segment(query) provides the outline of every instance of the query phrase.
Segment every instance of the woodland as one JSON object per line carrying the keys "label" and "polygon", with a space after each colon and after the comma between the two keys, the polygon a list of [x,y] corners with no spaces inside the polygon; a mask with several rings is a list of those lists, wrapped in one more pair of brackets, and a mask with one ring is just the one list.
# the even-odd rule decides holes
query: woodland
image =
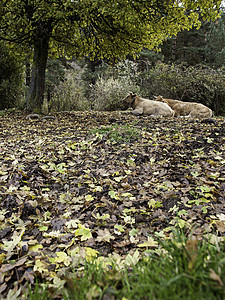
{"label": "woodland", "polygon": [[[161,298],[154,292],[139,295],[139,288],[134,297],[127,292],[120,294],[123,285],[129,286],[127,277],[122,282],[125,270],[137,281],[133,270],[144,272],[138,263],[153,262],[165,257],[176,264],[164,286],[174,285],[175,296],[177,282],[181,288],[186,277],[195,283],[195,287],[188,287],[188,291],[210,287],[214,299],[224,299],[225,198],[225,13],[220,1],[171,1],[113,1],[3,0],[0,5],[0,258],[0,299],[13,299],[164,299],[168,292]],[[214,111],[213,118],[203,119],[135,116],[124,108],[121,100],[130,90],[150,99],[159,94],[170,98],[203,103]],[[176,251],[175,258],[164,246],[171,241],[182,254],[182,261]],[[77,296],[83,289],[82,280],[87,280],[85,295]],[[95,265],[94,272],[85,274],[86,266]],[[96,279],[99,268],[104,270],[101,279]],[[196,278],[201,265],[204,270],[202,277]],[[159,278],[163,277],[158,264]],[[178,242],[176,236],[178,231],[181,237]],[[206,299],[205,293],[197,299]],[[191,293],[189,299],[196,299]]]}

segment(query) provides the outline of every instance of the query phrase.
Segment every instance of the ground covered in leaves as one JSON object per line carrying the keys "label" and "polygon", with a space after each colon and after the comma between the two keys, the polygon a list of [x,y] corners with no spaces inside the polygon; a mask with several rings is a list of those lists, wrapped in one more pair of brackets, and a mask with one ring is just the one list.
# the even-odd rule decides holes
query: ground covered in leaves
{"label": "ground covered in leaves", "polygon": [[152,251],[160,251],[155,236],[165,239],[171,238],[173,229],[177,226],[187,233],[191,232],[198,240],[205,239],[212,243],[217,243],[224,239],[225,233],[225,122],[223,118],[216,118],[203,120],[183,118],[156,118],[144,116],[135,116],[121,112],[80,112],[68,113],[55,114],[55,119],[32,119],[18,113],[0,117],[0,295],[4,296],[15,293],[20,298],[28,286],[33,286],[36,278],[54,288],[59,290],[64,286],[66,277],[83,263],[85,259],[89,261],[93,258],[109,265],[112,259],[120,266],[135,263],[142,254],[148,255]]}

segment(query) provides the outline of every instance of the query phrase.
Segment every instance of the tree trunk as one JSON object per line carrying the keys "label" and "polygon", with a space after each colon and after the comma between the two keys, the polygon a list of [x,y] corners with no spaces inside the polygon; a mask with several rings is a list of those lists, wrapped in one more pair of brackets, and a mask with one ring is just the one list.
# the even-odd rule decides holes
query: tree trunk
{"label": "tree trunk", "polygon": [[30,89],[29,96],[27,100],[27,107],[28,111],[37,112],[35,113],[40,113],[42,107],[44,94],[45,84],[45,77],[46,65],[48,56],[49,38],[48,36],[42,36],[44,37],[39,37],[34,43],[34,47],[33,62],[31,78]]}

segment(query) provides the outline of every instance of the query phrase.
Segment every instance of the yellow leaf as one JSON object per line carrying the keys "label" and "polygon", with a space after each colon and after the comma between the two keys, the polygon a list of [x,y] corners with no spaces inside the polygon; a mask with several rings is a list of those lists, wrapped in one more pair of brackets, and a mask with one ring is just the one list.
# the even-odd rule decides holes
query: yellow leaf
{"label": "yellow leaf", "polygon": [[79,223],[80,223],[80,221],[76,219],[72,219],[74,220],[70,220],[66,222],[66,226],[70,229],[71,228],[77,228]]}
{"label": "yellow leaf", "polygon": [[46,231],[43,235],[44,237],[57,238],[63,236],[62,232],[61,234],[60,231],[53,231],[52,232],[48,232],[48,234]]}
{"label": "yellow leaf", "polygon": [[149,237],[148,239],[149,240],[141,244],[136,245],[139,247],[157,247],[158,246],[158,242],[156,242],[153,238]]}
{"label": "yellow leaf", "polygon": [[2,249],[7,252],[7,256],[6,259],[9,259],[10,258],[15,247],[20,243],[21,239],[22,236],[24,231],[20,231],[22,232],[20,233],[16,231],[14,231],[12,238],[12,240],[10,241],[3,241],[4,246],[1,246]]}
{"label": "yellow leaf", "polygon": [[52,286],[51,284],[50,286],[58,290],[63,288],[66,282],[66,280],[63,280],[58,277],[54,277],[53,282]]}
{"label": "yellow leaf", "polygon": [[5,260],[6,255],[7,254],[4,253],[0,254],[0,265],[2,265],[2,264]]}
{"label": "yellow leaf", "polygon": [[99,252],[96,250],[89,247],[85,247],[86,259],[89,263],[95,256],[96,258]]}
{"label": "yellow leaf", "polygon": [[41,249],[43,249],[43,245],[39,244],[35,244],[37,245],[30,246],[29,249],[32,251],[37,252]]}
{"label": "yellow leaf", "polygon": [[70,258],[66,253],[61,251],[62,252],[56,252],[57,257],[54,258],[55,262],[58,263],[63,263],[67,266],[69,266],[70,262]]}
{"label": "yellow leaf", "polygon": [[76,248],[69,251],[69,254],[71,257],[77,255],[80,251],[79,247],[76,247]]}
{"label": "yellow leaf", "polygon": [[58,262],[62,262],[67,259],[68,256],[67,255],[65,252],[56,252],[57,257],[55,257],[55,261]]}
{"label": "yellow leaf", "polygon": [[39,226],[39,231],[47,231],[48,230],[48,226],[41,226],[40,228]]}
{"label": "yellow leaf", "polygon": [[85,196],[85,200],[89,202],[89,201],[93,201],[94,199],[92,195],[89,194]]}
{"label": "yellow leaf", "polygon": [[219,284],[219,285],[223,286],[223,283],[220,277],[214,270],[210,268],[210,278],[213,280],[218,282]]}
{"label": "yellow leaf", "polygon": [[48,272],[47,266],[48,267],[47,263],[44,263],[46,262],[39,260],[41,259],[37,259],[35,262],[34,269],[34,271],[38,271],[39,273]]}
{"label": "yellow leaf", "polygon": [[76,236],[81,236],[81,241],[87,240],[88,239],[92,237],[92,235],[89,228],[87,228],[84,226],[80,224],[79,225],[79,229],[76,230],[75,235]]}
{"label": "yellow leaf", "polygon": [[88,292],[87,293],[86,298],[87,296],[87,300],[92,300],[94,298],[99,298],[102,292],[101,288],[100,287],[96,285],[92,285]]}
{"label": "yellow leaf", "polygon": [[125,261],[126,265],[130,266],[135,265],[137,264],[140,259],[140,255],[138,250],[136,250],[133,255],[129,254],[126,256]]}

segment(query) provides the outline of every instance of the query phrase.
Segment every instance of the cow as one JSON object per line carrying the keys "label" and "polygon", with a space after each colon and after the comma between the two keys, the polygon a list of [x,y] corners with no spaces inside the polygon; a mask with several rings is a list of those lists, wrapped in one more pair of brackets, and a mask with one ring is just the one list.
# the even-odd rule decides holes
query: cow
{"label": "cow", "polygon": [[122,100],[126,107],[126,108],[130,107],[134,108],[133,109],[132,113],[135,115],[147,115],[156,116],[173,117],[175,113],[166,103],[155,102],[157,101],[142,98],[137,95],[131,92]]}
{"label": "cow", "polygon": [[200,118],[208,118],[212,117],[213,114],[211,109],[204,105],[200,103],[192,102],[185,102],[178,100],[168,99],[161,97],[163,96],[159,96],[154,100],[164,103],[168,104],[175,112],[175,116],[184,116]]}

